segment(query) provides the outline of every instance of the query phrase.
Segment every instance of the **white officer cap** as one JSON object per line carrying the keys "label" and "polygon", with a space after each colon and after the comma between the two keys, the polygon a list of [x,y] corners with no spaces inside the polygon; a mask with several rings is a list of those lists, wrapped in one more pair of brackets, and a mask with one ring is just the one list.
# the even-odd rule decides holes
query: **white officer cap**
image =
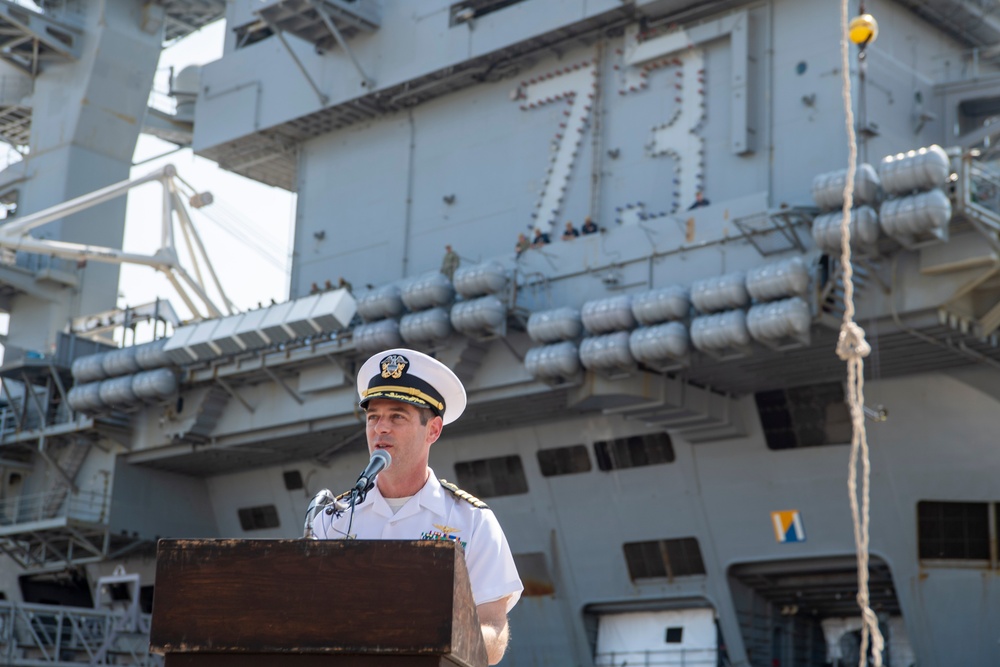
{"label": "white officer cap", "polygon": [[365,408],[369,400],[378,398],[398,401],[429,409],[442,418],[445,426],[457,420],[465,410],[467,399],[464,387],[453,371],[439,361],[423,353],[411,349],[398,348],[376,353],[365,362],[358,373],[357,386],[361,407]]}

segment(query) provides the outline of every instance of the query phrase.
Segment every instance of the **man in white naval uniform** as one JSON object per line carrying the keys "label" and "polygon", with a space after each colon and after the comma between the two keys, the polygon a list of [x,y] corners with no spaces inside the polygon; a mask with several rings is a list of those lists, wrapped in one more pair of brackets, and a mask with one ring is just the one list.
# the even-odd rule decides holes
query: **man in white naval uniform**
{"label": "man in white naval uniform", "polygon": [[392,349],[372,356],[360,369],[357,381],[360,405],[366,411],[366,434],[370,453],[382,449],[391,455],[391,465],[377,476],[375,485],[350,517],[350,511],[336,512],[330,507],[313,520],[312,533],[319,539],[339,539],[347,537],[361,539],[412,539],[455,540],[462,543],[490,665],[500,662],[509,639],[507,614],[517,602],[523,589],[507,541],[493,512],[485,504],[450,484],[442,484],[428,465],[430,447],[441,435],[443,426],[456,420],[466,408],[466,394],[460,379],[442,363],[422,353],[407,349]]}

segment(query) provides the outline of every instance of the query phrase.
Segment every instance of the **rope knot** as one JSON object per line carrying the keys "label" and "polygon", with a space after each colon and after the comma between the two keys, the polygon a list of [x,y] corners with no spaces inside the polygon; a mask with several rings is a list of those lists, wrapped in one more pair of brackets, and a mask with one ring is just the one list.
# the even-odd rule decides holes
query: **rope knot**
{"label": "rope knot", "polygon": [[843,324],[839,335],[836,351],[839,358],[845,361],[867,357],[871,351],[871,347],[865,339],[865,331],[856,323],[852,321]]}

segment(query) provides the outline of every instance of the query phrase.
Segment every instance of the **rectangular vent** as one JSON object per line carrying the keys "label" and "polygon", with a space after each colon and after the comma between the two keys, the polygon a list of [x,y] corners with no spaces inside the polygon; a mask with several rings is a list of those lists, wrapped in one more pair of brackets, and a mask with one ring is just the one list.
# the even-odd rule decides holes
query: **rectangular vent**
{"label": "rectangular vent", "polygon": [[756,393],[755,399],[768,448],[775,450],[850,443],[852,431],[849,411],[844,399],[842,383],[834,382]]}
{"label": "rectangular vent", "polygon": [[591,470],[592,466],[587,447],[582,444],[541,450],[536,453],[542,475],[547,477],[587,472]]}
{"label": "rectangular vent", "polygon": [[697,539],[692,537],[627,543],[623,545],[626,562],[632,580],[665,578],[670,579],[683,576],[704,575],[706,572]]}
{"label": "rectangular vent", "polygon": [[238,508],[238,514],[241,527],[244,531],[250,531],[280,527],[280,523],[275,505],[265,505],[261,506],[242,508]]}
{"label": "rectangular vent", "polygon": [[675,456],[669,435],[664,432],[633,436],[606,441],[594,442],[595,454],[600,470],[605,471],[669,463],[675,461]]}
{"label": "rectangular vent", "polygon": [[521,459],[516,455],[461,462],[456,462],[455,469],[458,486],[472,494],[481,498],[485,498],[528,493],[528,487]]}
{"label": "rectangular vent", "polygon": [[920,559],[949,560],[990,560],[990,533],[989,504],[984,502],[952,502],[920,501],[917,506],[918,520],[918,550]]}
{"label": "rectangular vent", "polygon": [[286,490],[292,491],[295,490],[303,489],[304,485],[303,479],[299,470],[291,470],[283,472],[283,478]]}

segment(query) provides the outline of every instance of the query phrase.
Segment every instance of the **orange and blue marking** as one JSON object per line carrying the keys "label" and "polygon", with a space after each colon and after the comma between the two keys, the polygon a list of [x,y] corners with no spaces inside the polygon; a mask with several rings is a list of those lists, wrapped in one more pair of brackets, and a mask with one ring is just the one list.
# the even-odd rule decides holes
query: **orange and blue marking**
{"label": "orange and blue marking", "polygon": [[804,527],[800,513],[797,510],[771,511],[771,517],[776,539],[780,543],[791,543],[806,542],[806,537]]}

